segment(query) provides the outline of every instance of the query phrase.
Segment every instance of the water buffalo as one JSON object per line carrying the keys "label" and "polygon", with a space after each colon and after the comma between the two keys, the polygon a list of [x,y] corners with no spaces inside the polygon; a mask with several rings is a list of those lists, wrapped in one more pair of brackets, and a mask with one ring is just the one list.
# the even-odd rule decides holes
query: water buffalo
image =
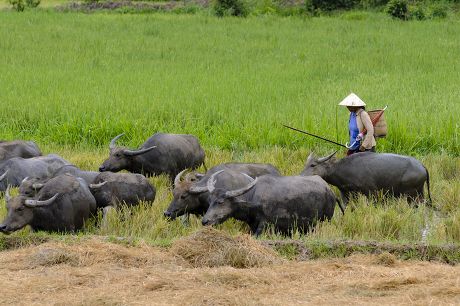
{"label": "water buffalo", "polygon": [[18,157],[12,158],[4,162],[0,166],[0,191],[5,191],[8,185],[15,186],[19,186],[26,177],[42,179],[51,177],[54,172],[60,167],[69,163],[57,155],[51,154],[50,155],[31,158],[26,159]]}
{"label": "water buffalo", "polygon": [[60,156],[56,154],[48,154],[48,155],[31,158],[31,160],[36,160],[40,161],[45,162],[48,166],[49,171],[53,174],[62,167],[66,165],[72,165],[70,162],[64,159]]}
{"label": "water buffalo", "polygon": [[131,150],[124,148],[115,146],[116,140],[125,134],[117,135],[110,143],[110,155],[108,159],[104,161],[102,165],[99,169],[101,172],[108,171],[117,172],[124,169],[134,173],[141,173],[147,175],[151,175],[168,174],[172,181],[176,175],[184,169],[189,168],[195,169],[204,163],[205,153],[199,143],[198,139],[192,135],[157,133],[152,136],[137,150]]}
{"label": "water buffalo", "polygon": [[[183,175],[186,169],[178,174],[174,182],[174,188],[173,193],[174,197],[168,208],[164,213],[165,217],[173,219],[182,215],[187,214],[204,215],[209,207],[207,184],[209,177],[213,174],[221,170],[226,170],[219,178],[216,187],[219,188],[236,189],[244,186],[249,182],[247,177],[241,173],[245,173],[252,177],[258,177],[265,174],[280,175],[279,171],[275,167],[270,164],[248,163],[224,163],[209,169],[205,175],[193,173],[189,175]],[[184,180],[180,179],[184,176]]]}
{"label": "water buffalo", "polygon": [[23,195],[30,196],[34,196],[44,185],[51,178],[59,175],[68,173],[73,175],[73,176],[82,178],[88,185],[94,182],[95,178],[100,174],[99,172],[89,171],[85,171],[80,169],[74,165],[64,165],[57,170],[48,177],[26,177],[21,183],[19,187],[19,193]]}
{"label": "water buffalo", "polygon": [[94,183],[89,185],[90,189],[96,200],[98,207],[114,206],[115,207],[122,203],[129,205],[137,205],[141,201],[148,201],[153,202],[156,194],[156,190],[150,183],[147,178],[140,174],[103,172],[98,175],[94,181]]}
{"label": "water buffalo", "polygon": [[305,168],[300,175],[319,175],[328,183],[335,186],[340,190],[344,204],[347,203],[350,195],[357,192],[367,195],[371,195],[381,191],[397,196],[405,195],[411,200],[419,200],[424,198],[424,185],[426,181],[428,191],[429,203],[431,200],[429,178],[429,174],[427,170],[421,162],[411,157],[385,153],[381,153],[364,152],[362,153],[357,153],[336,161],[334,157],[335,153],[325,157],[317,159],[311,153],[307,160]]}
{"label": "water buffalo", "polygon": [[95,212],[96,206],[96,202],[87,185],[81,178],[77,178],[69,174],[64,174],[51,179],[43,187],[34,198],[21,195],[11,198],[7,189],[6,195],[7,211],[7,215],[0,227],[0,232],[8,234],[21,229],[29,224],[34,232],[40,230],[50,232],[72,232],[81,229],[88,218]]}
{"label": "water buffalo", "polygon": [[43,155],[35,142],[31,141],[26,141],[16,140],[14,141],[4,141],[0,142],[0,161],[2,161],[15,157],[29,158]]}
{"label": "water buffalo", "polygon": [[210,193],[210,206],[202,220],[202,225],[212,225],[221,223],[231,217],[248,223],[253,234],[259,236],[268,224],[274,225],[275,230],[287,235],[296,229],[305,232],[318,221],[328,220],[332,218],[337,200],[335,195],[326,182],[318,176],[307,177],[303,176],[278,176],[266,175],[258,177],[246,186],[236,190],[229,190],[216,187],[216,176],[221,172],[217,172],[209,178],[207,186]]}
{"label": "water buffalo", "polygon": [[69,173],[77,177],[79,177],[83,179],[88,185],[92,183],[93,183],[96,178],[100,173],[100,172],[82,170],[77,167],[74,165],[65,165],[57,169],[53,174],[53,176],[57,176],[62,174]]}

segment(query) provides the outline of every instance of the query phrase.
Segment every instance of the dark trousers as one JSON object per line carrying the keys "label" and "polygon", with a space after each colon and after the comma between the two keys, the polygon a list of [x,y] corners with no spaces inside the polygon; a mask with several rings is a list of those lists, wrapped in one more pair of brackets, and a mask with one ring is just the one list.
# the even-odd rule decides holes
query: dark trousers
{"label": "dark trousers", "polygon": [[376,152],[375,147],[375,146],[370,149],[366,149],[365,151],[360,151],[359,148],[355,150],[350,150],[350,148],[347,152],[347,156],[351,155],[355,153],[364,152]]}

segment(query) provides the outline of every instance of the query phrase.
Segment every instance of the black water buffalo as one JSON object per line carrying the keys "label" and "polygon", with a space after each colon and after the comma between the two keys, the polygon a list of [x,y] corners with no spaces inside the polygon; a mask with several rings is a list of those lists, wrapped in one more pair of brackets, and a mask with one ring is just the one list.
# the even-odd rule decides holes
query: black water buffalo
{"label": "black water buffalo", "polygon": [[103,172],[98,175],[94,181],[94,183],[89,185],[90,189],[96,200],[97,206],[100,207],[112,206],[117,207],[119,204],[136,205],[141,201],[148,201],[153,202],[156,194],[156,190],[150,183],[147,178],[140,174]]}
{"label": "black water buffalo", "polygon": [[26,177],[21,183],[19,187],[19,193],[23,195],[30,196],[34,196],[44,185],[51,178],[59,175],[68,173],[73,175],[73,176],[82,178],[88,185],[94,182],[95,178],[100,174],[99,172],[89,171],[85,171],[80,169],[74,165],[64,165],[50,175],[50,177]]}
{"label": "black water buffalo", "polygon": [[196,137],[192,135],[157,133],[152,136],[137,150],[131,150],[124,148],[115,146],[116,140],[125,134],[117,135],[110,143],[110,155],[108,159],[104,161],[102,165],[99,169],[101,172],[108,171],[117,172],[124,169],[134,173],[141,173],[145,175],[151,175],[168,174],[172,181],[176,175],[184,169],[188,168],[195,169],[204,163],[205,153]]}
{"label": "black water buffalo", "polygon": [[57,169],[69,163],[57,155],[51,154],[49,155],[30,158],[26,159],[18,157],[12,158],[0,164],[0,191],[5,191],[8,185],[15,186],[19,186],[24,179],[28,177],[41,179],[46,178],[50,178]]}
{"label": "black water buffalo", "polygon": [[96,202],[87,185],[81,178],[77,178],[69,174],[64,174],[50,179],[34,198],[21,195],[11,198],[8,191],[6,193],[7,211],[7,215],[0,227],[0,231],[7,234],[19,230],[29,224],[34,231],[41,230],[51,232],[72,232],[81,229],[88,218],[95,212],[96,206]]}
{"label": "black water buffalo", "polygon": [[405,195],[411,200],[419,200],[424,198],[424,185],[426,181],[430,203],[431,201],[429,178],[428,171],[421,162],[411,157],[385,153],[381,153],[363,152],[364,153],[357,153],[336,161],[334,157],[335,153],[326,157],[315,159],[311,153],[307,160],[305,168],[300,175],[319,175],[328,183],[335,186],[340,190],[344,204],[348,202],[350,194],[359,192],[368,195],[376,194],[380,191],[397,196]]}
{"label": "black water buffalo", "polygon": [[26,141],[16,140],[14,141],[4,141],[0,142],[0,161],[2,161],[15,157],[29,158],[34,157],[41,156],[42,154],[36,143],[32,141]]}
{"label": "black water buffalo", "polygon": [[[224,163],[209,169],[205,175],[194,173],[183,175],[186,170],[179,173],[175,179],[173,193],[174,197],[168,208],[164,213],[165,217],[173,219],[182,215],[187,214],[204,215],[209,207],[207,184],[209,177],[213,174],[221,170],[226,170],[219,178],[215,188],[238,189],[249,183],[248,177],[241,173],[245,173],[252,177],[258,177],[265,174],[280,175],[279,171],[275,167],[270,164],[248,163]],[[180,179],[184,176],[184,180]]]}
{"label": "black water buffalo", "polygon": [[77,167],[74,165],[65,165],[57,169],[53,174],[53,176],[57,176],[63,174],[68,173],[81,178],[88,184],[89,184],[93,183],[96,178],[100,173],[100,172],[82,170]]}
{"label": "black water buffalo", "polygon": [[303,176],[279,176],[265,175],[257,178],[246,186],[236,190],[231,190],[216,188],[216,176],[220,174],[217,172],[208,179],[208,189],[210,193],[210,206],[202,220],[202,225],[212,225],[221,223],[231,217],[248,223],[253,234],[259,236],[267,225],[272,224],[275,230],[285,234],[291,234],[293,230],[297,229],[302,232],[306,231],[318,221],[328,220],[332,218],[337,200],[335,195],[326,182],[318,176],[307,177]]}

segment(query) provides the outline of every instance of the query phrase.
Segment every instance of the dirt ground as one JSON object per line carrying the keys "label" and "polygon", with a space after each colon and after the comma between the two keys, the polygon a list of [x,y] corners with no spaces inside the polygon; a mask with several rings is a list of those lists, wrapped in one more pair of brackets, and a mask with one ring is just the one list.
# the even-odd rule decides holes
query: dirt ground
{"label": "dirt ground", "polygon": [[93,239],[69,245],[58,242],[51,242],[25,248],[0,252],[0,304],[47,305],[283,305],[310,304],[383,304],[387,305],[402,304],[460,304],[460,267],[431,262],[403,261],[375,255],[356,255],[343,259],[327,259],[302,262],[292,262],[285,260],[257,267],[240,269],[227,266],[213,267],[194,267],[184,258],[172,255],[170,250],[148,246],[130,247]]}

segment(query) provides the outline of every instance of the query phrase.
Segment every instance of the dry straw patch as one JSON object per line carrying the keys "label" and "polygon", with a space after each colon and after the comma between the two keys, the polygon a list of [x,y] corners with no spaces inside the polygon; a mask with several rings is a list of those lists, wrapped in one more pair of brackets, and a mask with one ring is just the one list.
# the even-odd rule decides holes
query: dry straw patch
{"label": "dry straw patch", "polygon": [[383,252],[376,257],[376,263],[380,265],[391,267],[396,265],[398,262],[396,256],[388,252]]}
{"label": "dry straw patch", "polygon": [[[143,245],[134,247],[110,243],[100,238],[78,240],[72,243],[50,242],[41,245],[0,252],[0,281],[2,285],[0,305],[20,304],[26,305],[230,305],[358,304],[367,305],[428,304],[435,302],[439,304],[458,304],[460,297],[458,286],[460,267],[428,262],[400,261],[395,266],[379,265],[379,255],[354,255],[346,258],[326,259],[299,262],[286,261],[242,269],[230,266],[204,267],[195,268],[187,261],[165,249]],[[261,249],[252,238],[236,237],[233,244],[249,244],[252,254],[267,254],[254,251]],[[192,235],[206,240],[210,233],[206,232]],[[228,249],[229,237],[223,238],[215,233]],[[223,246],[211,240],[215,247]],[[246,263],[262,262],[252,259]],[[219,264],[225,263],[221,258]]]}
{"label": "dry straw patch", "polygon": [[0,260],[8,264],[10,268],[19,270],[24,268],[49,267],[59,265],[66,265],[74,267],[86,267],[105,263],[116,264],[120,266],[141,267],[154,265],[158,263],[175,262],[180,259],[172,260],[166,251],[162,251],[143,245],[136,247],[129,247],[104,241],[99,238],[92,238],[81,241],[76,241],[71,243],[57,242],[49,242],[23,249],[0,252]]}
{"label": "dry straw patch", "polygon": [[229,266],[239,268],[260,267],[274,264],[282,261],[273,250],[265,247],[248,235],[244,235],[233,238],[226,233],[210,227],[206,227],[191,235],[177,240],[173,245],[171,249],[171,253],[184,259],[194,267],[210,267]]}

